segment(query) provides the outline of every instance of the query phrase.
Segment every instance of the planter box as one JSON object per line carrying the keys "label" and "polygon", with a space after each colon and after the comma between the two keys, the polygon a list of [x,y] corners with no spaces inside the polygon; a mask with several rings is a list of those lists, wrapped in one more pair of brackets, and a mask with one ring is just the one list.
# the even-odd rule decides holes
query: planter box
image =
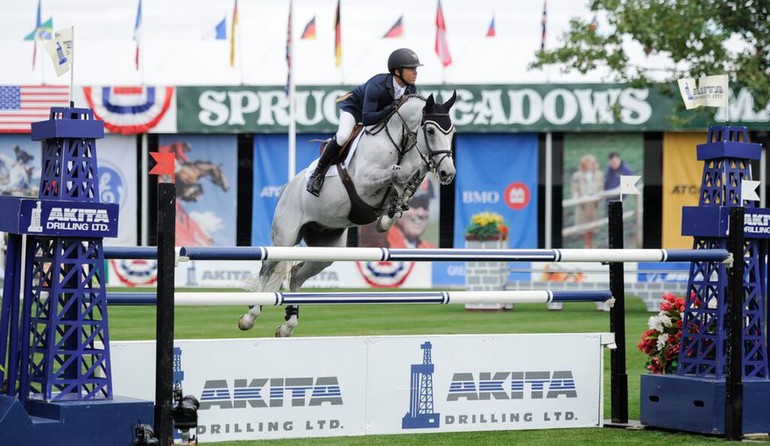
{"label": "planter box", "polygon": [[[473,291],[499,291],[503,290],[507,281],[509,270],[507,262],[466,262],[465,285],[466,290]],[[465,240],[465,247],[468,249],[476,249],[480,250],[495,249],[503,249],[508,248],[508,239],[496,239],[494,240]],[[513,304],[465,304],[466,310],[477,311],[492,311],[513,310]]]}
{"label": "planter box", "polygon": [[[641,375],[641,407],[640,420],[642,425],[674,430],[707,434],[724,434],[725,418],[725,380],[721,380],[670,375],[655,375]],[[743,379],[743,433],[766,433],[770,432],[770,391],[770,380],[758,379]]]}

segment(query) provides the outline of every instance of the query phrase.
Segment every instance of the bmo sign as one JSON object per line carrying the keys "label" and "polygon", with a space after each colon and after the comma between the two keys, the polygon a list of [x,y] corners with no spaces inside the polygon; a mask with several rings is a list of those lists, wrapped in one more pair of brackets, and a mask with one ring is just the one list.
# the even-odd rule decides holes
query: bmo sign
{"label": "bmo sign", "polygon": [[530,191],[526,184],[519,182],[515,182],[508,185],[504,194],[505,203],[513,210],[520,210],[524,208],[529,204],[531,195]]}
{"label": "bmo sign", "polygon": [[466,190],[462,192],[462,202],[465,204],[494,204],[504,201],[507,206],[514,210],[520,210],[524,208],[529,204],[531,195],[529,188],[526,184],[519,182],[514,182],[507,186],[501,197],[500,191],[492,190]]}
{"label": "bmo sign", "polygon": [[498,191],[492,190],[481,191],[477,190],[466,190],[462,192],[462,199],[463,203],[468,204],[474,204],[478,203],[483,204],[489,204],[498,203],[500,200],[500,194]]}

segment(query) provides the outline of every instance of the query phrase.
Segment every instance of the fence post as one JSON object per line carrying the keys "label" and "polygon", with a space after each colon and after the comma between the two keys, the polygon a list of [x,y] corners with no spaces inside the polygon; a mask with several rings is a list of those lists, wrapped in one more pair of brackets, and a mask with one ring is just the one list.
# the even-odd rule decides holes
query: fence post
{"label": "fence post", "polygon": [[158,187],[157,210],[158,275],[157,290],[156,329],[156,379],[154,425],[156,437],[161,445],[168,445],[173,443],[173,423],[172,418],[173,394],[173,355],[174,333],[174,281],[175,259],[175,206],[176,200],[174,183],[159,182]]}
{"label": "fence post", "polygon": [[741,441],[743,432],[743,392],[742,379],[743,333],[744,323],[743,319],[744,297],[744,264],[745,260],[744,247],[744,221],[745,209],[741,207],[730,207],[729,219],[728,247],[733,256],[733,262],[732,267],[728,269],[728,283],[726,289],[726,304],[727,360],[725,379],[725,439]]}
{"label": "fence post", "polygon": [[[620,262],[609,263],[610,289],[614,299],[614,304],[610,311],[610,330],[614,333],[616,348],[610,351],[611,365],[611,419],[613,423],[620,423],[624,424],[628,422],[628,379],[626,367],[624,280],[624,264]],[[623,230],[623,209],[621,201],[610,201],[608,205],[609,249],[624,249]]]}

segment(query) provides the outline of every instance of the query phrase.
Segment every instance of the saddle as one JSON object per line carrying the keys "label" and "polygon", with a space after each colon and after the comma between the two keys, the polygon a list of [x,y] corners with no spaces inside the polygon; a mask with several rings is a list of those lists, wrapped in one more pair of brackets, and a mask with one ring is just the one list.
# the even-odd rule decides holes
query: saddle
{"label": "saddle", "polygon": [[[341,148],[337,157],[333,160],[332,164],[336,164],[343,163],[348,155],[353,142],[357,138],[363,127],[362,123],[357,123],[354,127],[352,131],[350,136],[346,142]],[[324,141],[319,148],[319,156],[323,151],[328,141]]]}

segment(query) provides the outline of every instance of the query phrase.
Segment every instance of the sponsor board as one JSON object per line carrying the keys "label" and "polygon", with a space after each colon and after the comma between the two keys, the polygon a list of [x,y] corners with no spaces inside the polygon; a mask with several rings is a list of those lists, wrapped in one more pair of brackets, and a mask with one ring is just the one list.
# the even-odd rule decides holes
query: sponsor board
{"label": "sponsor board", "polygon": [[0,228],[10,233],[23,234],[79,237],[113,237],[117,236],[118,218],[118,204],[91,202],[75,202],[63,200],[39,199],[30,199],[2,196],[0,200],[0,207],[6,211],[0,217]]}
{"label": "sponsor board", "polygon": [[[303,284],[305,288],[432,288],[431,262],[336,262]],[[259,273],[261,262],[257,261],[211,261],[178,262],[175,272],[175,287],[211,287],[242,288],[244,284]],[[114,259],[109,262],[110,272],[108,286],[145,286],[154,284],[157,279],[157,260],[128,260]]]}
{"label": "sponsor board", "polygon": [[[591,427],[601,426],[603,413],[603,346],[612,342],[612,335],[590,333],[586,334],[397,336],[393,337],[332,337],[328,338],[175,340],[174,381],[200,401],[198,434],[202,442],[353,435]],[[111,342],[113,389],[115,394],[145,399],[154,399],[155,344],[151,341]]]}

